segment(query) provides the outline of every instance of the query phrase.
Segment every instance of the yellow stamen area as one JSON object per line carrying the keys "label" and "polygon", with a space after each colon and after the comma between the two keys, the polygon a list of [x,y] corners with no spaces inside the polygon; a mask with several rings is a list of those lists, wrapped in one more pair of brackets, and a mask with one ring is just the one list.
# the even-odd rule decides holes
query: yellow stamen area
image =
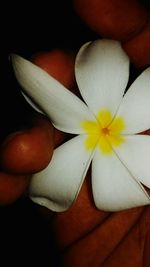
{"label": "yellow stamen area", "polygon": [[121,133],[125,128],[125,123],[122,117],[117,117],[113,118],[111,113],[108,109],[103,109],[98,113],[97,118],[97,122],[91,121],[86,121],[82,122],[82,127],[87,135],[87,137],[85,141],[85,145],[86,149],[91,150],[95,148],[97,144],[101,152],[105,155],[111,154],[113,150],[112,149],[113,146],[119,146],[124,142],[124,138],[121,134]]}

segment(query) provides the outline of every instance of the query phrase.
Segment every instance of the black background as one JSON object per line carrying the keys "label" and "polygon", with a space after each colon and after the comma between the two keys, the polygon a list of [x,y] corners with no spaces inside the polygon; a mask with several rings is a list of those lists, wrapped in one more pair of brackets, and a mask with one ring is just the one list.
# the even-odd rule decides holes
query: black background
{"label": "black background", "polygon": [[[16,53],[28,58],[33,54],[39,51],[48,50],[55,48],[71,48],[77,50],[81,45],[87,41],[96,39],[98,35],[89,30],[85,25],[78,17],[74,11],[72,5],[71,0],[61,1],[54,0],[47,3],[43,1],[37,1],[34,3],[20,1],[19,3],[5,1],[5,5],[1,4],[0,17],[0,123],[1,127],[0,134],[0,141],[2,142],[5,136],[11,132],[30,124],[30,109],[19,92],[17,83],[14,78],[10,62],[8,58],[10,53]],[[55,245],[53,236],[48,223],[43,217],[39,211],[36,205],[26,198],[22,198],[15,203],[7,207],[0,207],[0,266],[10,266],[8,265],[23,266],[37,265],[46,266],[60,266],[59,257],[55,251]],[[144,1],[148,6],[150,1]]]}

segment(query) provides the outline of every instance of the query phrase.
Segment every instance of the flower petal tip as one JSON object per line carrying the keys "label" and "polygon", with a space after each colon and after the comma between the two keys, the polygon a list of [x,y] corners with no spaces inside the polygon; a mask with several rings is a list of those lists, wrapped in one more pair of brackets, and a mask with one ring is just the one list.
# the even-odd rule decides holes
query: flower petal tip
{"label": "flower petal tip", "polygon": [[68,210],[72,204],[72,202],[70,203],[66,201],[66,204],[65,202],[63,206],[63,203],[61,203],[53,202],[46,198],[42,197],[36,197],[30,196],[30,198],[33,202],[50,210],[54,212],[64,212]]}
{"label": "flower petal tip", "polygon": [[17,54],[13,53],[9,55],[9,59],[10,59],[14,68],[23,61],[25,60],[25,59]]}

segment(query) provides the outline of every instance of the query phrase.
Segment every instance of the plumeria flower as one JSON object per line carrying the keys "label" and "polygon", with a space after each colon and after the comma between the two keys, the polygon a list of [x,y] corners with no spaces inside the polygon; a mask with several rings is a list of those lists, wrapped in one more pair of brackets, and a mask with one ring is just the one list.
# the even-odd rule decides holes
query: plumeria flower
{"label": "plumeria flower", "polygon": [[150,136],[146,135],[140,133],[150,128],[150,68],[146,69],[134,82],[126,93],[124,93],[129,79],[129,61],[128,57],[122,49],[120,43],[116,41],[103,39],[87,43],[82,46],[76,58],[75,69],[76,80],[81,94],[85,103],[67,89],[60,83],[40,68],[17,55],[12,56],[12,60],[15,74],[17,79],[24,91],[26,100],[36,109],[39,110],[37,106],[49,117],[55,127],[64,132],[75,134],[76,136],[55,149],[52,159],[48,167],[33,176],[29,191],[32,200],[37,203],[55,211],[63,211],[69,208],[74,202],[77,197],[87,172],[91,163],[91,181],[94,201],[98,209],[109,211],[116,211],[143,205],[150,204],[150,198],[143,185],[150,187]]}

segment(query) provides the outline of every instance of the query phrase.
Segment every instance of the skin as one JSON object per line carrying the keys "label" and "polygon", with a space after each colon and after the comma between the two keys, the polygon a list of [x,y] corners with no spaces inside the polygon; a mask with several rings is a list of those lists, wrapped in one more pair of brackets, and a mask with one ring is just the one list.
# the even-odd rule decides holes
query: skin
{"label": "skin", "polygon": [[[50,224],[55,234],[57,243],[64,262],[64,266],[71,267],[77,266],[86,267],[112,267],[110,266],[146,267],[150,266],[149,247],[150,249],[150,206],[136,208],[116,213],[109,213],[97,210],[94,205],[91,192],[90,179],[90,171],[86,178],[76,202],[67,212],[56,214],[51,217]],[[1,164],[6,173],[0,173],[0,200],[1,204],[7,204],[12,202],[18,198],[25,190],[29,181],[29,174],[38,171],[46,166],[51,159],[53,148],[62,143],[65,137],[62,133],[54,129],[47,119],[36,113],[33,128],[27,131],[15,133],[11,136],[7,137],[1,151]],[[95,31],[103,36],[112,37],[122,41],[123,47],[130,57],[136,68],[141,70],[150,64],[150,59],[149,55],[150,47],[150,26],[148,16],[148,11],[137,1],[123,1],[111,0],[107,1],[97,0],[75,0],[74,5],[77,12],[86,23]],[[75,55],[65,51],[55,50],[48,53],[41,53],[33,57],[33,62],[38,65],[63,83],[64,85],[75,93],[77,93],[73,73]],[[19,163],[15,159],[10,163],[11,158],[20,158]],[[31,153],[34,149],[34,155]],[[9,190],[14,193],[10,194]]]}

